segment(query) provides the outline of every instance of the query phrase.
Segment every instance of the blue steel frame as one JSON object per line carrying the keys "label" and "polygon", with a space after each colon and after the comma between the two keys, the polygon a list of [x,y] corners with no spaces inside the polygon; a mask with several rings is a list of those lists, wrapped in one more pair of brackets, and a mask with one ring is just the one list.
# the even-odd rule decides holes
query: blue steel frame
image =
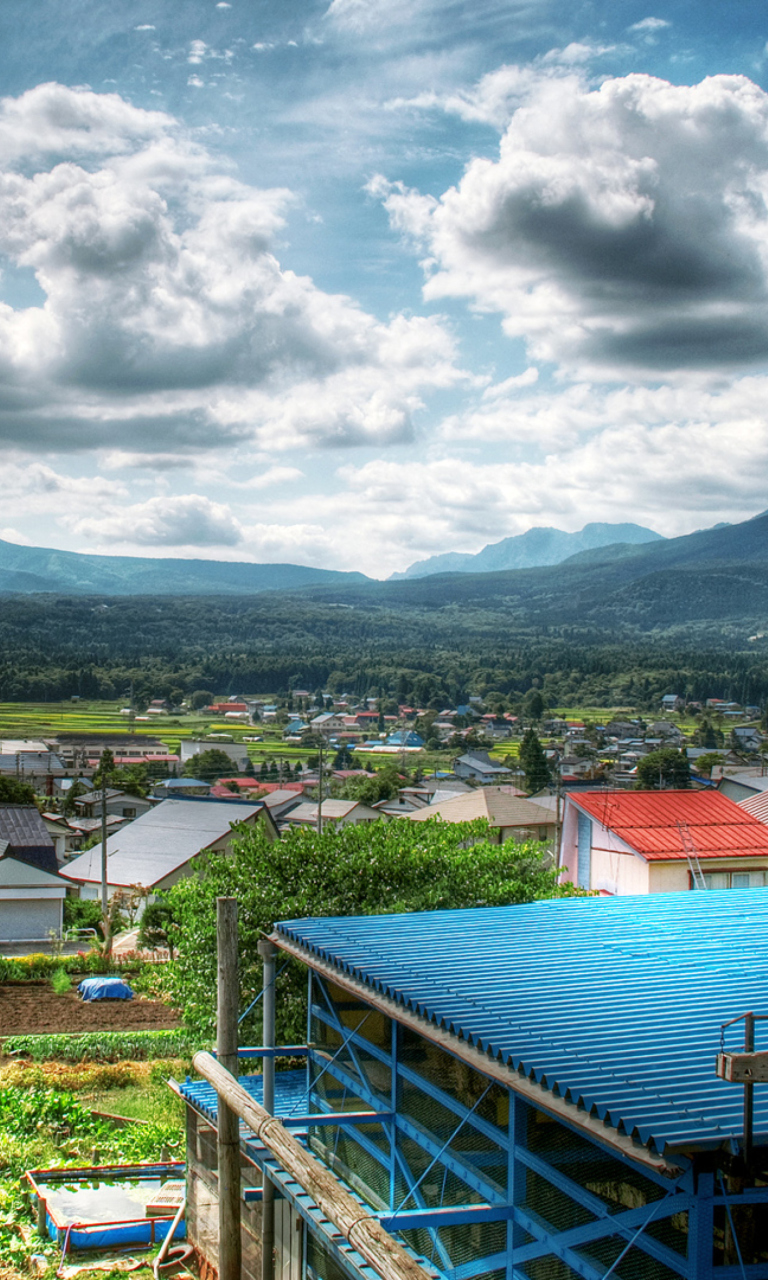
{"label": "blue steel frame", "polygon": [[[494,1280],[537,1280],[543,1273],[535,1263],[566,1264],[572,1275],[591,1280],[623,1277],[621,1261],[631,1249],[662,1266],[657,1273],[686,1280],[768,1280],[768,1264],[742,1262],[732,1213],[735,1207],[764,1203],[768,1215],[768,1186],[726,1195],[724,1182],[711,1173],[697,1171],[690,1160],[675,1158],[682,1171],[676,1178],[666,1177],[641,1161],[635,1162],[550,1113],[549,1120],[589,1143],[597,1157],[604,1156],[665,1193],[642,1205],[618,1210],[578,1181],[578,1157],[572,1158],[573,1177],[529,1146],[526,1133],[530,1104],[509,1087],[509,1120],[505,1133],[476,1112],[485,1094],[469,1107],[402,1061],[400,1050],[401,1029],[395,1016],[390,1018],[390,1046],[386,1050],[361,1034],[373,1007],[352,1028],[338,1016],[344,1005],[331,998],[324,978],[309,968],[308,1113],[297,1120],[326,1131],[329,1123],[349,1137],[388,1174],[388,1203],[374,1203],[363,1181],[350,1176],[349,1183],[392,1234],[425,1228],[432,1243],[431,1265],[447,1280],[472,1280],[494,1272]],[[473,1226],[506,1221],[506,1249],[455,1265],[439,1231],[444,1227]],[[531,1173],[594,1217],[589,1221],[557,1231],[548,1220],[526,1206],[526,1180]],[[448,1140],[433,1135],[406,1115],[398,1104],[403,1085],[419,1091],[455,1117],[456,1126]],[[507,1192],[482,1172],[488,1151],[458,1151],[452,1141],[461,1130],[492,1142],[506,1155]],[[468,1189],[465,1205],[428,1206],[421,1188],[428,1173],[443,1170],[443,1190],[449,1171]],[[736,1239],[737,1265],[713,1265],[714,1213],[719,1209]],[[649,1226],[687,1214],[687,1251],[683,1254],[648,1232]],[[370,1078],[361,1053],[389,1069],[391,1082],[388,1099]],[[312,1043],[313,1028],[319,1023],[342,1041],[335,1053],[324,1052]],[[608,1264],[580,1252],[585,1246],[612,1239],[617,1255]],[[417,1178],[403,1149],[403,1140],[415,1142],[430,1162]],[[375,1120],[388,1139],[381,1146],[359,1127]],[[317,1085],[330,1076],[339,1088],[333,1098]],[[348,1009],[359,1010],[365,998],[350,994]],[[408,1193],[397,1202],[398,1175],[405,1183]],[[351,1275],[357,1272],[350,1259],[338,1258]],[[545,1098],[534,1110],[547,1114]],[[339,1061],[342,1048],[348,1053],[348,1062]],[[489,1077],[486,1091],[499,1083]]]}

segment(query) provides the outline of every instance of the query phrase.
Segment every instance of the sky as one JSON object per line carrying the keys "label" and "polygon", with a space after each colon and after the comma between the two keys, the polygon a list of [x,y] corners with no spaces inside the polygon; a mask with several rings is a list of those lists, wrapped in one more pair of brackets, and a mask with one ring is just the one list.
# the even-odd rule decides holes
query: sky
{"label": "sky", "polygon": [[384,577],[434,553],[470,551],[541,524],[576,531],[589,521],[638,522],[670,537],[768,508],[768,14],[751,0],[573,0],[112,0],[3,0],[0,18],[0,539],[92,553],[308,564]]}

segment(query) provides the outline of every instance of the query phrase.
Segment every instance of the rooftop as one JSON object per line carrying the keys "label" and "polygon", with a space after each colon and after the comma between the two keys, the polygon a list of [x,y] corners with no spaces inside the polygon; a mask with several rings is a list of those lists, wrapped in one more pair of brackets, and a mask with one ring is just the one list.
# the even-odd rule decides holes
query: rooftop
{"label": "rooftop", "polygon": [[487,819],[491,827],[523,827],[552,824],[554,820],[552,813],[537,803],[498,787],[483,787],[443,800],[436,798],[429,805],[408,816],[413,821],[424,821],[438,816],[444,821],[455,823],[470,821],[476,819]]}
{"label": "rooftop", "polygon": [[699,859],[758,857],[768,858],[768,828],[736,803],[717,791],[668,791],[590,792],[569,793],[568,800],[604,826],[647,860],[667,861],[687,858],[679,823],[687,829]]}
{"label": "rooftop", "polygon": [[[232,824],[250,820],[264,808],[260,803],[250,804],[242,802],[178,800],[165,800],[108,838],[107,847],[109,883],[119,885],[141,884],[148,887],[158,883],[201,851],[228,834]],[[72,861],[66,868],[66,876],[77,881],[99,882],[101,878],[101,845],[96,845]]]}
{"label": "rooftop", "polygon": [[[722,1024],[748,1010],[768,1014],[768,892],[755,889],[545,901],[501,908],[364,917],[286,921],[275,925],[274,940],[298,949],[308,962],[324,962],[342,983],[346,977],[364,985],[397,1016],[398,1008],[419,1016],[427,1036],[436,1028],[455,1037],[459,1056],[463,1040],[509,1068],[509,1084],[514,1088],[519,1072],[572,1105],[575,1125],[586,1112],[661,1155],[721,1144],[743,1133],[743,1089],[716,1078],[714,1065]],[[768,1089],[757,1089],[754,1096],[756,1141],[768,1142]],[[729,1032],[728,1047],[739,1047],[740,1031]],[[757,1049],[765,1048],[758,1029]]]}

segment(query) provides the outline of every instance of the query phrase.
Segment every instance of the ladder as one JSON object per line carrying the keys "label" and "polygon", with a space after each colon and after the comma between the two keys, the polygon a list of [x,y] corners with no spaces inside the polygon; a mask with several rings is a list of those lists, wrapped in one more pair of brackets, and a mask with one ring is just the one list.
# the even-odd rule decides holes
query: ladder
{"label": "ladder", "polygon": [[705,877],[701,867],[697,850],[687,824],[679,820],[676,825],[680,834],[682,845],[685,852],[692,881],[692,887],[696,890],[706,890],[707,886]]}

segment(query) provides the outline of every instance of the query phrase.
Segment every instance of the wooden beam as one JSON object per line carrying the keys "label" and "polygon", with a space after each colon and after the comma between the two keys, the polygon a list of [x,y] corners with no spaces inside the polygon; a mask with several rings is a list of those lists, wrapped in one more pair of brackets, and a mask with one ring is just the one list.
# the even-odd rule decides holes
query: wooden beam
{"label": "wooden beam", "polygon": [[759,1083],[768,1083],[768,1051],[746,1053],[742,1052],[729,1052],[717,1053],[716,1074],[721,1078],[729,1082],[742,1084]]}
{"label": "wooden beam", "polygon": [[325,1166],[308,1152],[285,1128],[277,1117],[270,1116],[210,1054],[200,1051],[193,1056],[194,1069],[215,1087],[221,1105],[222,1100],[238,1115],[280,1164],[301,1186],[331,1223],[383,1280],[434,1280],[380,1224],[342,1185]]}

